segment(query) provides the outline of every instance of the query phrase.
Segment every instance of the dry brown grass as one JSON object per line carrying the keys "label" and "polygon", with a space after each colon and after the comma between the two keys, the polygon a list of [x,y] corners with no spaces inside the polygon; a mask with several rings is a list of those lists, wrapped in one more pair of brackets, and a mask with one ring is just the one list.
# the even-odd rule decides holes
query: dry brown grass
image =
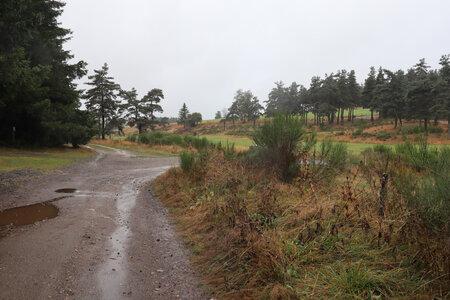
{"label": "dry brown grass", "polygon": [[95,139],[90,142],[92,144],[96,144],[125,150],[143,153],[153,154],[160,155],[176,155],[183,151],[182,147],[175,145],[156,145],[150,146],[145,144],[141,144],[134,142],[122,140],[115,140],[113,139],[109,140],[105,140]]}
{"label": "dry brown grass", "polygon": [[198,167],[187,174],[177,169],[170,170],[154,182],[154,186],[161,199],[170,209],[188,246],[193,250],[193,260],[218,298],[227,299],[256,299],[339,298],[370,298],[372,293],[379,293],[386,298],[419,299],[449,296],[449,245],[440,241],[442,233],[430,231],[406,207],[405,203],[390,185],[385,218],[378,217],[378,184],[369,185],[360,167],[356,167],[344,174],[329,186],[322,182],[311,182],[306,169],[294,184],[281,183],[275,175],[261,168],[252,167],[237,159],[226,160],[220,152],[210,152],[209,157],[203,168]]}

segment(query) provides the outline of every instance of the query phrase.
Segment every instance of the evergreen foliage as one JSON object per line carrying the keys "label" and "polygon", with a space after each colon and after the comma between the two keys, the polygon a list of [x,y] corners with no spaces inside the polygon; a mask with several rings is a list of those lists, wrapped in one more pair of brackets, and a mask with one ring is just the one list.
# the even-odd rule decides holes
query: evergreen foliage
{"label": "evergreen foliage", "polygon": [[188,118],[189,112],[188,107],[187,109],[186,103],[183,103],[183,105],[179,112],[178,122],[179,124],[183,124],[184,127],[186,127],[186,123]]}
{"label": "evergreen foliage", "polygon": [[95,74],[87,77],[92,81],[85,83],[93,87],[86,91],[84,97],[86,100],[86,108],[94,114],[98,121],[100,134],[102,139],[105,139],[105,135],[107,134],[107,127],[109,122],[116,116],[119,105],[119,101],[117,99],[120,86],[114,82],[112,77],[108,76],[109,69],[107,63],[105,63],[100,70],[94,70]]}
{"label": "evergreen foliage", "polygon": [[92,119],[90,115],[79,110],[79,94],[73,81],[85,75],[86,62],[80,61],[74,64],[69,64],[69,60],[73,58],[69,51],[63,50],[63,43],[69,39],[70,30],[60,27],[57,19],[63,11],[64,3],[59,1],[47,1],[43,0],[29,1],[19,1],[5,0],[0,2],[0,68],[1,72],[0,81],[0,143],[11,144],[13,135],[17,144],[26,145],[60,145],[66,143],[71,143],[75,146],[87,142],[92,134]]}

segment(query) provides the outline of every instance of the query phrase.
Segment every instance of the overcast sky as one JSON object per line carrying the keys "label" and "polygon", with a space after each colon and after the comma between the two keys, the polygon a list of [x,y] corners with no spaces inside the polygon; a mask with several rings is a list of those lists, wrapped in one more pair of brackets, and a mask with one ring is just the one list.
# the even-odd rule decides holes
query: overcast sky
{"label": "overcast sky", "polygon": [[162,104],[165,116],[176,116],[184,101],[191,112],[200,112],[205,120],[213,117],[215,112],[231,105],[235,91],[240,88],[252,91],[261,101],[265,101],[276,80],[290,84],[293,80],[308,87],[312,76],[334,72],[339,69],[355,70],[359,82],[363,82],[371,66],[381,66],[392,70],[407,69],[424,57],[433,68],[439,68],[438,62],[441,55],[450,53],[450,0],[375,0],[371,1],[359,0],[298,1],[234,0],[73,0],[68,2],[60,19],[62,26],[73,30],[73,38],[64,46],[74,54],[76,60],[85,60],[88,64],[89,74],[107,62],[110,68],[110,74],[121,87],[128,90],[135,87],[141,97],[153,88],[161,88],[166,96]]}

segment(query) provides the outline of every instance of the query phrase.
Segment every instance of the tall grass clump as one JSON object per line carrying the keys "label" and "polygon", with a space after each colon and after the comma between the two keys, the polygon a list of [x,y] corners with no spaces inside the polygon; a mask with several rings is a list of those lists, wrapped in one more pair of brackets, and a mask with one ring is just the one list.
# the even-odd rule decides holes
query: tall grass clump
{"label": "tall grass clump", "polygon": [[429,145],[425,139],[420,139],[418,144],[415,144],[408,142],[401,144],[395,146],[395,151],[406,164],[414,168],[418,171],[426,170],[431,166],[438,164],[438,160],[439,152],[437,148]]}
{"label": "tall grass clump", "polygon": [[408,143],[396,146],[396,152],[408,168],[403,168],[397,175],[397,186],[400,192],[407,200],[409,206],[416,211],[426,222],[429,225],[436,228],[449,227],[450,221],[450,148],[446,146],[439,149],[435,147],[429,146],[425,141],[417,145]]}
{"label": "tall grass clump", "polygon": [[208,141],[205,137],[185,136],[184,135],[184,140],[185,146],[189,146],[194,148],[201,152],[202,152],[213,146],[214,144]]}
{"label": "tall grass clump", "polygon": [[188,172],[193,168],[195,161],[195,157],[196,157],[195,153],[188,151],[184,151],[180,153],[180,162],[182,170],[187,173]]}
{"label": "tall grass clump", "polygon": [[298,152],[301,141],[305,139],[306,132],[303,129],[303,122],[298,118],[293,116],[280,114],[275,116],[270,120],[266,120],[260,129],[253,134],[253,139],[257,148],[263,159],[267,161],[272,166],[277,169],[283,179],[288,180],[295,176],[296,166],[298,158]]}
{"label": "tall grass clump", "polygon": [[339,143],[334,143],[328,139],[324,139],[319,145],[317,152],[313,157],[310,164],[311,173],[315,180],[327,179],[328,182],[333,179],[339,172],[344,170],[347,164],[348,158],[348,150],[347,145],[341,142]]}

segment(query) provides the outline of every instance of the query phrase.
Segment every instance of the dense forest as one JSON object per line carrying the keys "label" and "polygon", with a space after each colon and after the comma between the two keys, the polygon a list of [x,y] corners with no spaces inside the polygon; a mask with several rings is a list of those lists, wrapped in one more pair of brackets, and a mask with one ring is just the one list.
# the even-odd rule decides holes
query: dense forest
{"label": "dense forest", "polygon": [[88,112],[79,109],[80,105],[79,95],[73,80],[80,78],[86,74],[86,63],[82,61],[72,64],[68,62],[73,58],[69,51],[63,50],[63,44],[69,37],[71,31],[60,27],[57,20],[58,16],[62,13],[63,3],[58,1],[20,1],[4,0],[0,4],[0,142],[6,144],[12,143],[34,145],[59,145],[65,143],[71,143],[75,146],[88,142],[92,135],[92,119]]}

